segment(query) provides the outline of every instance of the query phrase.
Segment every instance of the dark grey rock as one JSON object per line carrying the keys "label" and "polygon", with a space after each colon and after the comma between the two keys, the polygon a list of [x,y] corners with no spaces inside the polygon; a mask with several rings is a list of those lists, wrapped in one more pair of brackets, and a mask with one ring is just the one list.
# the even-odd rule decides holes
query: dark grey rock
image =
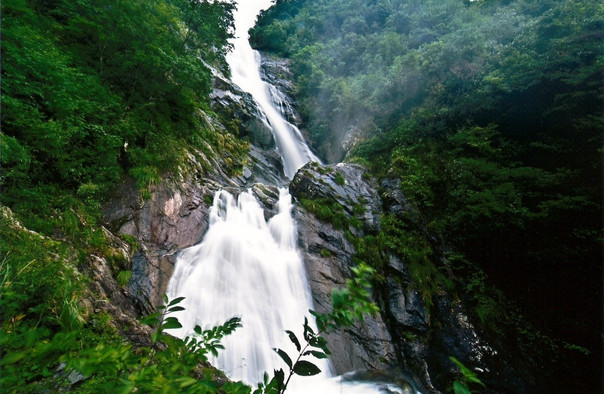
{"label": "dark grey rock", "polygon": [[370,179],[363,179],[367,169],[357,164],[345,163],[340,163],[336,165],[323,166],[312,161],[300,169],[290,184],[290,191],[296,198],[323,199],[331,199],[342,205],[350,217],[355,217],[363,222],[367,229],[378,230],[381,213],[381,204],[374,181]]}
{"label": "dark grey rock", "polygon": [[[322,223],[311,214],[298,207],[294,212],[298,228],[300,250],[303,256],[307,270],[316,310],[321,313],[331,309],[331,292],[336,288],[344,287],[347,279],[351,277],[352,258],[355,252],[354,246],[346,238],[343,230],[336,229],[330,224]],[[355,215],[354,205],[363,205],[372,215],[358,214],[368,227],[376,226],[377,209],[376,204],[377,195],[371,188],[369,181],[362,180],[363,167],[348,164],[324,168],[316,164],[309,164],[299,171],[290,185],[290,191],[294,197],[334,199],[342,204],[349,215]],[[368,317],[362,322],[341,332],[331,334],[326,336],[332,355],[331,359],[336,373],[340,374],[351,371],[370,369],[372,370],[387,369],[396,362],[396,353],[392,340],[381,315]],[[344,176],[345,182],[335,182],[337,171]]]}
{"label": "dark grey rock", "polygon": [[428,318],[426,308],[417,291],[400,286],[390,279],[387,286],[388,292],[387,304],[390,316],[393,318],[396,324],[400,326],[402,330],[408,329],[414,332],[426,332],[428,329]]}
{"label": "dark grey rock", "polygon": [[[367,320],[362,324],[348,329],[342,334],[327,337],[328,342],[334,351],[333,363],[337,373],[358,369],[379,370],[398,365],[393,369],[407,371],[423,392],[436,393],[449,390],[453,380],[460,378],[458,369],[448,357],[453,355],[472,370],[481,371],[480,375],[489,385],[487,392],[525,392],[531,381],[530,373],[524,373],[512,360],[491,344],[472,322],[462,301],[443,289],[432,295],[430,309],[418,291],[404,259],[391,254],[382,270],[383,282],[374,287],[374,299],[381,308],[381,315]],[[289,185],[292,195],[297,198],[324,199],[342,204],[347,215],[361,220],[365,226],[353,236],[379,233],[381,213],[393,215],[415,231],[425,234],[435,252],[432,263],[443,268],[451,275],[444,253],[448,250],[439,237],[430,234],[425,221],[419,211],[410,204],[400,189],[400,180],[386,179],[381,182],[379,196],[374,181],[364,176],[366,170],[360,165],[342,164],[323,167],[315,163],[304,166]],[[344,232],[318,220],[310,213],[298,208],[296,212],[300,246],[307,268],[316,308],[319,313],[330,308],[330,292],[336,287],[342,287],[351,274],[350,269],[355,251],[353,245],[344,237]],[[359,215],[359,203],[363,208],[364,214]]]}
{"label": "dark grey rock", "polygon": [[[315,217],[298,208],[295,214],[297,223],[301,251],[308,273],[316,311],[320,313],[330,310],[331,302],[331,292],[336,288],[344,287],[346,280],[351,277],[352,256],[355,248],[345,238],[343,231],[335,229],[330,225],[319,222]],[[336,373],[341,374],[346,372],[364,369],[387,369],[396,359],[396,355],[391,338],[381,317],[377,315],[366,318],[363,323],[359,323],[343,332],[334,333],[326,336],[332,354],[331,359]]]}

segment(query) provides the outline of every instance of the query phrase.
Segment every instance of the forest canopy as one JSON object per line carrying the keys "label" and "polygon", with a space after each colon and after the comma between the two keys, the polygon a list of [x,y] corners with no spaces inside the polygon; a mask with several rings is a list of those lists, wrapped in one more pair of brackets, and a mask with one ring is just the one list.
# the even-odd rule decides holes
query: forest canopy
{"label": "forest canopy", "polygon": [[478,267],[547,334],[591,349],[590,361],[570,355],[561,370],[589,387],[599,388],[601,338],[602,260],[602,131],[604,127],[604,61],[602,41],[604,34],[604,5],[587,0],[471,0],[371,0],[278,0],[275,7],[264,12],[251,36],[256,48],[290,58],[296,81],[296,94],[305,125],[318,152],[326,161],[361,160],[381,176],[400,178],[402,191],[425,212],[430,228],[442,235],[461,258]]}
{"label": "forest canopy", "polygon": [[208,64],[225,69],[224,54],[228,51],[233,4],[203,1],[165,0],[151,3],[139,0],[113,2],[8,0],[3,2],[2,89],[3,118],[2,122],[3,202],[10,203],[21,200],[23,190],[55,186],[72,190],[89,197],[105,193],[123,173],[129,173],[143,184],[182,161],[185,143],[199,146],[202,139],[213,143],[216,139],[203,125],[199,109],[208,109],[211,75]]}

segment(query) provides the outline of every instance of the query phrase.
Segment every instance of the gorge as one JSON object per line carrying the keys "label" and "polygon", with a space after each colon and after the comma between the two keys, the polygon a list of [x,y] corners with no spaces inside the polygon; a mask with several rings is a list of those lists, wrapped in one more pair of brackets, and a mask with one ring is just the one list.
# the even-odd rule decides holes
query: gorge
{"label": "gorge", "polygon": [[[302,350],[295,343],[317,329],[309,310],[326,317],[362,283],[358,267],[367,267],[372,291],[362,293],[378,312],[363,316],[345,308],[344,320],[355,321],[323,334],[328,349],[302,356],[323,371],[315,377],[293,376],[286,393],[596,392],[600,385],[601,295],[600,186],[592,181],[601,175],[600,131],[601,63],[601,7],[582,0],[544,1],[459,1],[261,0],[233,2],[174,0],[106,2],[3,0],[1,259],[0,389],[4,392],[119,392],[274,393],[270,379],[294,369]],[[316,372],[305,363],[297,376]],[[240,317],[241,327],[224,324]]]}

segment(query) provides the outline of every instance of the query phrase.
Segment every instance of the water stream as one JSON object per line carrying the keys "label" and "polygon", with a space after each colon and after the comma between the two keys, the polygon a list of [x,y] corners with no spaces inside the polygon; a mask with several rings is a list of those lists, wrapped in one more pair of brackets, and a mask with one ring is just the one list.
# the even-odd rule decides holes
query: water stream
{"label": "water stream", "polygon": [[278,151],[283,161],[285,177],[292,179],[298,169],[311,160],[318,161],[317,157],[311,152],[298,128],[286,120],[275,103],[281,98],[272,94],[270,86],[260,77],[260,54],[251,48],[249,41],[248,31],[254,25],[256,18],[260,11],[271,6],[272,0],[247,0],[239,2],[237,10],[234,15],[235,23],[235,37],[232,41],[234,48],[226,57],[231,70],[231,80],[243,90],[251,94],[266,117],[266,120],[272,129]]}
{"label": "water stream", "polygon": [[[281,188],[277,214],[266,222],[262,207],[250,191],[239,193],[237,198],[225,191],[216,192],[210,214],[209,229],[200,244],[184,250],[180,253],[167,292],[170,299],[182,296],[187,297],[182,305],[187,309],[177,316],[183,327],[177,334],[183,337],[190,334],[196,324],[206,329],[222,323],[235,316],[241,317],[243,326],[223,340],[224,350],[210,362],[234,380],[241,380],[253,387],[262,380],[264,372],[272,373],[274,369],[287,369],[285,364],[272,349],[277,347],[294,356],[297,352],[284,330],[292,330],[302,339],[302,323],[313,305],[303,261],[297,249],[296,228],[291,212],[292,206],[291,197],[286,188]],[[273,131],[278,150],[283,160],[285,176],[290,180],[299,168],[315,157],[309,149],[297,128],[285,120],[272,98],[268,84],[261,80],[259,54],[250,47],[247,32],[255,22],[256,15],[271,4],[272,0],[246,0],[241,2],[235,15],[237,37],[233,41],[234,49],[227,59],[231,68],[233,82],[253,96]],[[315,377],[293,377],[287,393],[375,393],[379,390],[371,384],[350,384],[332,376],[327,360],[313,360],[323,373]]]}

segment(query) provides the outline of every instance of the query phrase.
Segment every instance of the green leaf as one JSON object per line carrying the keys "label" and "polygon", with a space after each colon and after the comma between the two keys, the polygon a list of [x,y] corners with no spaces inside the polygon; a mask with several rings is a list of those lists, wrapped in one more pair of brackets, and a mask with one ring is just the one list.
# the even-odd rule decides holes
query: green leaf
{"label": "green leaf", "polygon": [[185,308],[180,306],[175,306],[170,308],[169,307],[168,312],[174,312],[181,311],[185,310]]}
{"label": "green leaf", "polygon": [[293,370],[297,375],[304,376],[311,376],[319,374],[321,371],[318,367],[310,362],[303,360],[299,360],[294,366]]}
{"label": "green leaf", "polygon": [[176,317],[169,317],[163,322],[162,327],[164,329],[173,329],[182,328],[182,326]]}
{"label": "green leaf", "polygon": [[134,391],[135,387],[135,383],[131,381],[129,381],[125,379],[120,379],[120,383],[118,387],[117,388],[117,392],[120,394],[124,394],[131,393]]}
{"label": "green leaf", "polygon": [[[4,356],[0,361],[0,365],[6,365],[15,363],[21,360],[25,355],[25,353],[21,352],[17,353],[9,353]],[[290,367],[291,369],[291,364]]]}
{"label": "green leaf", "polygon": [[280,393],[282,392],[281,390],[283,387],[285,379],[285,375],[283,369],[278,369],[280,370],[274,370],[274,376],[268,384],[267,384],[265,393],[272,393],[276,392]]}
{"label": "green leaf", "polygon": [[274,348],[273,350],[283,359],[290,369],[291,369],[293,364],[291,359],[286,352],[278,348]]}
{"label": "green leaf", "polygon": [[293,342],[296,347],[296,348],[299,352],[301,350],[301,346],[299,341],[296,336],[292,331],[287,330],[285,331],[289,336],[290,340]]}
{"label": "green leaf", "polygon": [[304,355],[312,355],[317,358],[320,359],[325,359],[328,357],[327,354],[324,353],[319,351],[313,351],[312,350],[305,352]]}
{"label": "green leaf", "polygon": [[486,386],[479,378],[474,375],[473,376],[469,376],[467,377],[468,381],[482,385],[483,387],[487,387]]}
{"label": "green leaf", "polygon": [[315,334],[313,329],[309,326],[308,321],[308,320],[305,316],[304,323],[304,327],[305,333],[307,332],[312,335],[314,335]]}
{"label": "green leaf", "polygon": [[[175,305],[179,303],[186,298],[184,297],[178,297],[171,301],[168,305],[168,307]],[[166,298],[167,300],[167,297]]]}
{"label": "green leaf", "polygon": [[174,380],[179,384],[180,389],[181,388],[184,388],[189,387],[197,383],[197,380],[193,378],[189,377],[181,377]]}
{"label": "green leaf", "polygon": [[453,385],[453,389],[455,394],[471,394],[471,392],[468,387],[464,384],[458,381],[454,381]]}

